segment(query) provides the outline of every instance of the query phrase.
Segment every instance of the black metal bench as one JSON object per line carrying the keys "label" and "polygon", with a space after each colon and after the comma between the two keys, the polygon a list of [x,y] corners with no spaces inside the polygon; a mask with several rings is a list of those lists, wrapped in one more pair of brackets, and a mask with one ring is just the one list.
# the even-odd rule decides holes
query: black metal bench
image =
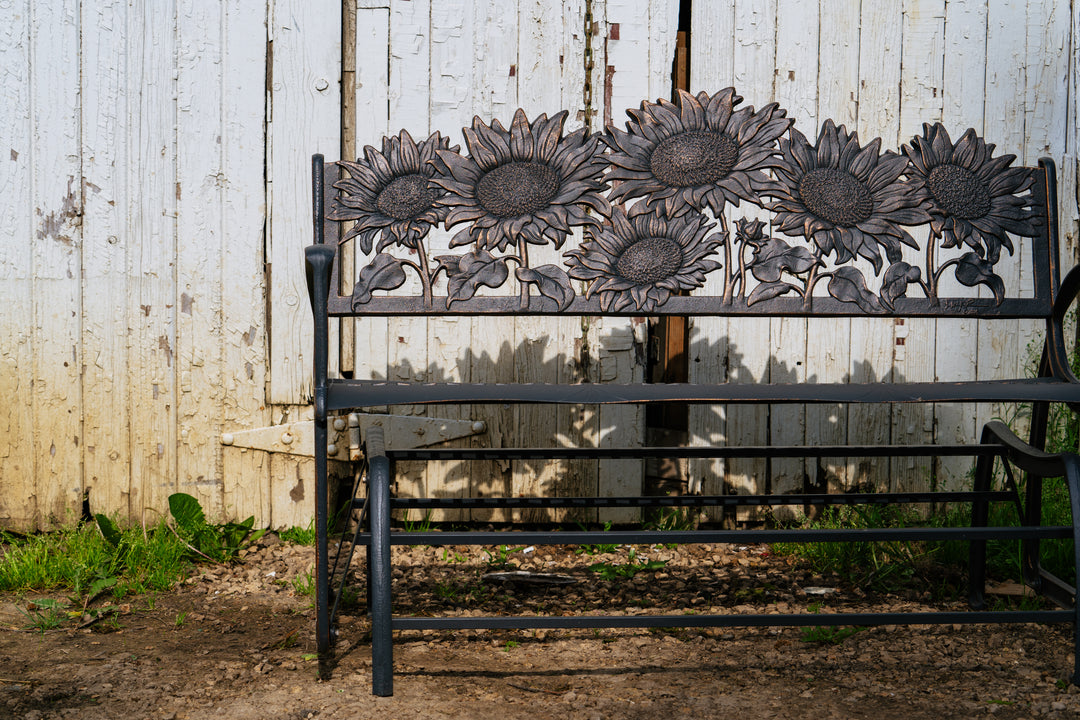
{"label": "black metal bench", "polygon": [[[1043,453],[1049,404],[1080,408],[1080,385],[1068,367],[1063,317],[1080,290],[1080,270],[1059,281],[1054,164],[1017,168],[970,130],[954,142],[941,125],[929,125],[899,152],[881,151],[879,139],[863,146],[855,135],[827,120],[812,144],[774,103],[755,111],[729,89],[712,95],[680,93],[675,102],[642,103],[623,130],[563,132],[566,113],[529,119],[519,110],[509,128],[478,119],[464,131],[469,154],[460,153],[437,133],[419,144],[403,131],[355,162],[313,163],[315,244],[305,251],[315,324],[314,369],[318,650],[329,653],[340,590],[333,581],[349,560],[328,557],[327,420],[333,413],[386,405],[658,403],[1033,403],[1029,443],[1021,441],[1000,421],[987,422],[978,443],[916,446],[394,449],[376,427],[364,439],[366,497],[352,501],[364,516],[351,544],[368,545],[368,599],[372,618],[373,692],[392,693],[392,631],[408,629],[442,629],[1060,622],[1077,624],[1076,589],[1040,568],[1039,540],[1076,537],[1080,474],[1077,455]],[[933,502],[972,503],[971,528],[890,528],[854,530],[760,529],[673,531],[613,530],[601,535],[608,543],[793,542],[960,539],[970,542],[970,612],[586,617],[393,617],[391,605],[391,545],[402,544],[596,543],[600,535],[586,531],[391,532],[394,508],[642,507],[651,505],[754,505]],[[328,376],[330,317],[481,315],[820,317],[971,318],[987,321],[1033,318],[1046,322],[1046,338],[1038,377],[955,382],[752,384],[713,382],[702,384],[403,383]],[[977,468],[972,490],[867,494],[730,495],[654,498],[391,498],[396,461],[681,457],[974,456]],[[988,539],[1021,539],[1026,583],[1056,601],[1061,610],[985,611],[985,550]],[[1073,526],[1047,527],[1041,521],[1042,479],[1063,477],[1072,499]],[[1014,251],[1030,257],[1034,286],[1022,291],[1007,286],[994,268]],[[586,228],[584,241],[562,255],[562,263],[535,264],[528,255],[533,245],[562,246],[574,226]],[[351,289],[341,293],[338,245],[352,240],[359,269]],[[432,257],[424,242],[430,228],[460,226],[448,254]],[[988,527],[988,506],[996,501],[1016,504],[1018,527]],[[992,488],[992,467],[999,458],[1007,470],[1005,488]],[[1026,474],[1023,499],[1011,468]],[[908,229],[921,226],[927,241],[918,243]],[[945,297],[947,287],[982,289]],[[411,276],[419,292],[399,291]]]}

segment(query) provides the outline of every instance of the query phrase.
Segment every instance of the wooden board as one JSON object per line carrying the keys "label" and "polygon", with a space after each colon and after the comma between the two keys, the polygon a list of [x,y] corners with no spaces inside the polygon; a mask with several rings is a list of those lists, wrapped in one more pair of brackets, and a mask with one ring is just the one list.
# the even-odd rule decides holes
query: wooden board
{"label": "wooden board", "polygon": [[[244,0],[227,0],[224,10],[223,52],[221,126],[221,165],[225,180],[221,200],[220,281],[224,287],[221,294],[220,379],[223,390],[220,403],[221,429],[225,432],[269,425],[271,418],[265,395],[267,379],[267,290],[265,286],[263,222],[267,198],[265,179],[261,169],[265,154],[265,89],[251,79],[265,76],[267,43],[252,28],[263,28],[264,10]],[[238,466],[229,467],[227,451],[222,452],[223,517],[241,520],[254,514],[257,528],[269,524],[269,506],[265,490],[269,461],[263,454],[252,451]]]}
{"label": "wooden board", "polygon": [[34,325],[33,258],[31,239],[34,235],[31,188],[32,126],[30,119],[31,85],[28,81],[30,60],[30,0],[0,6],[0,87],[0,127],[10,138],[11,146],[0,161],[0,224],[13,239],[0,243],[0,302],[4,306],[3,321],[0,325],[0,391],[6,399],[0,419],[0,526],[24,531],[36,528],[34,421],[34,396],[31,371],[34,365],[32,335]]}
{"label": "wooden board", "polygon": [[[986,2],[961,0],[946,5],[944,65],[944,84],[942,90],[942,122],[953,136],[970,126],[982,133],[984,115],[983,76],[986,60]],[[977,377],[978,343],[978,321],[948,319],[937,321],[937,341],[935,357],[935,379],[942,380]],[[977,443],[981,411],[977,406],[969,404],[942,404],[935,407],[935,441],[942,443]],[[967,487],[973,466],[971,457],[938,458],[934,474],[938,488],[957,490]],[[942,291],[960,292],[961,288],[954,278],[944,277]]]}
{"label": "wooden board", "polygon": [[[311,239],[310,154],[320,152],[333,159],[340,153],[340,112],[341,4],[327,0],[275,0],[268,32],[272,43],[270,105],[267,170],[272,200],[269,215],[268,262],[270,266],[270,365],[269,400],[275,405],[310,401],[311,395],[311,366],[312,328],[302,261],[302,249]],[[400,5],[417,6],[423,3],[413,2]]]}
{"label": "wooden board", "polygon": [[[735,22],[734,2],[692,4],[690,71],[691,92],[712,92],[734,84],[735,37],[731,30]],[[707,382],[727,377],[728,347],[728,318],[696,317],[689,320],[689,382]],[[689,409],[689,443],[694,446],[711,446],[727,443],[727,414],[724,405],[691,405]],[[688,462],[688,480],[690,492],[712,495],[725,493],[726,462],[722,459],[695,459]],[[701,293],[723,294],[723,280],[714,273],[708,276]],[[719,512],[710,512],[710,520],[721,520],[724,516]]]}

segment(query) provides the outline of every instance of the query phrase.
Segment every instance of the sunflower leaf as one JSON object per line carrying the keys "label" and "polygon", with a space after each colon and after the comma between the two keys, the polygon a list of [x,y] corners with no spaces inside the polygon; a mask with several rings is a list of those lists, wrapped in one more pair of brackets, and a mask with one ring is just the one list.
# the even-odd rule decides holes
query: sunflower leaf
{"label": "sunflower leaf", "polygon": [[988,286],[993,292],[998,305],[1004,300],[1005,288],[1003,279],[993,272],[993,264],[982,258],[975,252],[968,252],[961,257],[956,267],[955,275],[958,281],[969,287],[974,287],[980,284]]}
{"label": "sunflower leaf", "polygon": [[883,309],[876,295],[870,292],[861,271],[852,267],[839,267],[831,276],[828,285],[828,292],[835,298],[843,302],[851,302],[857,304],[864,312],[881,312]]}
{"label": "sunflower leaf", "polygon": [[752,291],[747,299],[747,305],[751,306],[756,303],[774,298],[787,293],[792,290],[799,290],[796,286],[786,282],[769,282],[760,284]]}
{"label": "sunflower leaf", "polygon": [[480,286],[499,287],[506,281],[509,275],[506,257],[498,257],[491,255],[487,250],[481,249],[463,256],[443,256],[436,258],[446,271],[448,279],[448,294],[447,305],[472,298]]}
{"label": "sunflower leaf", "polygon": [[808,271],[819,262],[810,252],[807,248],[800,246],[792,246],[782,240],[775,238],[769,238],[753,250],[753,261],[748,265],[755,278],[764,283],[773,283],[780,279],[782,272],[786,271],[795,275]]}
{"label": "sunflower leaf", "polygon": [[401,286],[406,280],[406,275],[402,267],[403,262],[386,253],[381,253],[373,259],[371,263],[360,270],[358,280],[354,286],[352,304],[354,308],[370,301],[374,290],[392,290]]}
{"label": "sunflower leaf", "polygon": [[563,269],[555,265],[548,264],[534,268],[521,267],[517,269],[516,276],[519,282],[534,284],[542,295],[555,301],[559,311],[565,310],[573,301],[575,294],[568,275]]}
{"label": "sunflower leaf", "polygon": [[905,296],[908,285],[921,279],[921,269],[904,262],[897,262],[890,266],[885,273],[880,294],[882,302],[891,309],[896,299]]}

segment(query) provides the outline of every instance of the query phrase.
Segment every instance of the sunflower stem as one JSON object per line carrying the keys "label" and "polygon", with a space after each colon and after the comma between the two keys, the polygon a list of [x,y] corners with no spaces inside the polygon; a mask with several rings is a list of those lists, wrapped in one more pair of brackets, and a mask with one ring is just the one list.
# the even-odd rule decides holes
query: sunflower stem
{"label": "sunflower stem", "polygon": [[427,307],[432,307],[433,303],[433,298],[432,279],[428,263],[427,256],[423,241],[418,239],[416,246],[419,262],[414,264],[421,279],[424,302]]}
{"label": "sunflower stem", "polygon": [[[527,310],[530,302],[530,291],[529,284],[524,282],[519,282],[519,302],[521,310]],[[519,244],[519,255],[517,259],[519,260],[519,266],[525,268],[529,267],[528,262],[528,248],[527,250],[528,241],[522,238]]]}
{"label": "sunflower stem", "polygon": [[728,305],[733,301],[734,287],[734,281],[737,273],[732,270],[732,238],[726,220],[726,215],[722,211],[717,218],[721,227],[721,233],[724,238],[724,254],[725,258],[724,269],[724,280],[723,303]]}
{"label": "sunflower stem", "polygon": [[813,288],[821,276],[818,275],[818,269],[822,264],[821,259],[822,253],[819,247],[814,253],[814,257],[816,261],[811,267],[806,282],[803,292],[804,307],[809,308],[811,301]]}
{"label": "sunflower stem", "polygon": [[936,299],[937,295],[937,276],[934,270],[936,245],[932,231],[926,242],[926,275],[929,284],[925,283],[920,283],[927,294],[928,298]]}

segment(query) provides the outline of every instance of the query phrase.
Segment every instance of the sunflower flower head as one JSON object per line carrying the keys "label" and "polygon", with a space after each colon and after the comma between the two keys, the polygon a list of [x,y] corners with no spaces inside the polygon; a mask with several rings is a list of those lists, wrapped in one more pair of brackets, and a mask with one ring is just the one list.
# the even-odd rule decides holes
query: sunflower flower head
{"label": "sunflower flower head", "polygon": [[998,262],[1002,244],[1012,253],[1013,246],[1008,233],[1029,237],[1035,236],[1031,195],[1025,192],[1032,186],[1032,177],[1022,168],[1010,168],[1014,155],[992,156],[995,146],[986,142],[969,128],[954,145],[943,125],[924,124],[922,133],[902,149],[912,163],[908,179],[930,198],[931,229],[935,237],[943,238],[943,247],[957,247],[962,243],[970,246],[981,256],[985,255],[991,264]]}
{"label": "sunflower flower head", "polygon": [[864,148],[859,143],[857,135],[828,120],[822,126],[816,145],[812,146],[798,130],[791,128],[790,139],[780,141],[783,160],[776,169],[778,188],[769,192],[778,199],[767,206],[775,213],[774,222],[777,229],[791,236],[802,236],[816,244],[823,254],[835,253],[836,263],[846,263],[857,255],[871,261],[879,274],[882,267],[881,248],[891,263],[901,259],[901,243],[917,248],[917,244],[902,226],[919,225],[930,221],[924,193],[900,179],[909,165],[906,157],[890,151],[879,152],[881,139],[875,139]]}
{"label": "sunflower flower head", "polygon": [[614,206],[609,224],[605,224],[578,248],[565,254],[570,278],[588,281],[586,298],[599,293],[602,308],[606,311],[634,310],[647,313],[666,302],[672,293],[691,290],[702,285],[706,274],[721,266],[709,258],[721,243],[720,235],[707,236],[713,223],[696,213],[669,219],[657,213],[638,214],[630,218],[620,206]]}
{"label": "sunflower flower head", "polygon": [[334,184],[340,192],[335,195],[326,217],[333,220],[357,220],[342,238],[342,242],[356,237],[365,255],[371,253],[373,240],[378,237],[377,252],[393,243],[414,249],[432,228],[443,220],[447,211],[435,203],[445,192],[432,180],[439,174],[431,162],[437,150],[453,151],[447,139],[437,132],[417,145],[407,131],[403,130],[398,135],[383,138],[381,151],[369,146],[364,148],[364,159],[353,162],[344,161],[340,163],[350,175]]}
{"label": "sunflower flower head", "polygon": [[456,246],[476,242],[481,248],[502,250],[523,240],[534,245],[551,242],[558,248],[564,242],[572,226],[598,225],[611,211],[603,192],[608,188],[603,176],[607,163],[601,152],[599,139],[580,129],[564,136],[562,132],[567,113],[563,111],[549,118],[544,113],[530,123],[519,108],[508,131],[495,119],[488,126],[477,116],[471,127],[463,130],[468,151],[467,157],[448,150],[438,151],[436,163],[441,175],[436,181],[447,193],[437,204],[448,211],[445,220],[446,228],[466,222],[470,225],[455,235],[450,244]]}
{"label": "sunflower flower head", "polygon": [[774,102],[757,111],[751,106],[735,109],[742,100],[731,87],[710,96],[704,92],[694,95],[680,90],[674,103],[661,99],[657,104],[643,102],[639,110],[627,110],[631,118],[625,132],[613,127],[608,128],[605,141],[610,148],[609,160],[613,166],[608,179],[620,181],[610,195],[611,201],[622,202],[639,197],[646,199],[637,212],[660,210],[670,217],[707,207],[718,215],[726,203],[739,204],[741,199],[761,205],[760,191],[771,184],[763,171],[773,167],[777,140],[792,123]]}

